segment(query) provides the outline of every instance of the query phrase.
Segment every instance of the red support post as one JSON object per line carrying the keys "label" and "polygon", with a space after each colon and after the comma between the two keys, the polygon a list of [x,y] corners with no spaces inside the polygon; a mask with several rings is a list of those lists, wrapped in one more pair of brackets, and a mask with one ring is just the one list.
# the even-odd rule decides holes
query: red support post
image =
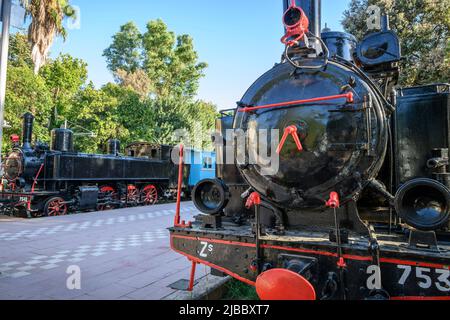
{"label": "red support post", "polygon": [[190,279],[188,291],[191,292],[192,292],[194,287],[195,281],[195,277],[197,262],[193,261],[192,260],[192,265],[191,270]]}

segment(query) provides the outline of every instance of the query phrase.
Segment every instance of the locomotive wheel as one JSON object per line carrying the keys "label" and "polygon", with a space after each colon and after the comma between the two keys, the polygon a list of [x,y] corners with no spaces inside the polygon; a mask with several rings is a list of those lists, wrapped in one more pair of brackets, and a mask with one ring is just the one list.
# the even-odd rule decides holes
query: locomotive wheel
{"label": "locomotive wheel", "polygon": [[127,199],[126,199],[128,204],[137,204],[139,201],[139,197],[140,197],[138,189],[133,185],[129,185],[127,188]]}
{"label": "locomotive wheel", "polygon": [[156,186],[152,185],[148,185],[142,189],[141,194],[141,198],[144,205],[153,205],[157,203],[158,199],[158,192]]}
{"label": "locomotive wheel", "polygon": [[[99,197],[99,202],[105,199],[109,199],[114,200],[117,198],[117,194],[114,188],[110,186],[102,186],[99,191],[101,195]],[[108,204],[100,204],[96,207],[98,211],[105,211],[114,209],[114,205]]]}
{"label": "locomotive wheel", "polygon": [[56,198],[52,198],[47,201],[44,208],[44,212],[45,216],[59,216],[66,215],[68,211],[68,207],[66,203],[65,204],[65,200],[59,197],[54,197]]}

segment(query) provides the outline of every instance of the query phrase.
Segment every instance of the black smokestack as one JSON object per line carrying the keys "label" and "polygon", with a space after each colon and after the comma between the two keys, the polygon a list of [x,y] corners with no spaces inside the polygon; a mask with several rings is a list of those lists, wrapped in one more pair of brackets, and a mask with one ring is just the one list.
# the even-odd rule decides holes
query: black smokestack
{"label": "black smokestack", "polygon": [[25,113],[23,116],[23,131],[22,129],[23,135],[23,149],[31,149],[31,147],[33,128],[34,116],[30,113]]}
{"label": "black smokestack", "polygon": [[[295,0],[296,5],[302,8],[309,20],[309,28],[310,32],[314,34],[315,36],[320,37],[321,33],[321,0]],[[283,0],[283,12],[284,14],[291,5],[292,0]]]}

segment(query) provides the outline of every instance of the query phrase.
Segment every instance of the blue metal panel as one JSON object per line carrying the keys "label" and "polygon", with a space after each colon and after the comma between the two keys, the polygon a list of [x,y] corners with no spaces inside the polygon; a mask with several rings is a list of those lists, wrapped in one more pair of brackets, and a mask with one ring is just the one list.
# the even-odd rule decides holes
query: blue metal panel
{"label": "blue metal panel", "polygon": [[189,184],[192,188],[200,181],[206,179],[211,179],[215,178],[215,174],[216,156],[215,152],[194,150],[190,150],[190,157],[189,157],[191,168],[189,180]]}

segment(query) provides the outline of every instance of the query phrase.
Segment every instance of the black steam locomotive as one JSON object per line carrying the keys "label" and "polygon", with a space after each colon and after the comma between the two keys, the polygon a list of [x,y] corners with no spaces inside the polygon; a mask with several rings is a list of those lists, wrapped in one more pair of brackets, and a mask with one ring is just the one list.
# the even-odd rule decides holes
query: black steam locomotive
{"label": "black steam locomotive", "polygon": [[[450,183],[448,169],[450,85],[439,84],[413,88],[396,89],[401,51],[397,35],[389,29],[387,17],[383,17],[381,30],[368,34],[359,44],[352,35],[330,31],[320,32],[320,0],[283,0],[286,50],[282,61],[256,81],[247,91],[235,110],[217,121],[217,153],[218,163],[230,149],[234,152],[235,162],[217,166],[217,180],[206,180],[199,183],[193,191],[194,203],[205,215],[198,216],[193,223],[171,229],[171,247],[195,263],[200,263],[254,286],[262,299],[398,299],[402,300],[425,299],[450,300]],[[268,175],[265,161],[250,162],[256,146],[267,141],[269,154],[279,154],[279,170]],[[259,130],[280,130],[276,135],[258,135]],[[248,132],[243,140],[246,148],[238,145],[239,132]],[[230,136],[225,134],[228,128],[237,134]]]}
{"label": "black steam locomotive", "polygon": [[[3,163],[3,181],[0,201],[2,212],[9,214],[21,214],[30,217],[64,215],[71,211],[104,210],[126,206],[143,205],[153,205],[161,198],[170,196],[170,192],[177,189],[177,167],[171,160],[172,147],[163,145],[134,144],[127,147],[126,152],[129,156],[120,156],[120,142],[115,139],[108,141],[107,155],[74,153],[73,132],[67,129],[56,129],[52,131],[51,147],[41,143],[31,146],[34,116],[28,112],[24,115],[23,130],[23,145],[19,146],[19,136],[12,136],[13,150]],[[185,175],[189,176],[189,166],[186,166]]]}

